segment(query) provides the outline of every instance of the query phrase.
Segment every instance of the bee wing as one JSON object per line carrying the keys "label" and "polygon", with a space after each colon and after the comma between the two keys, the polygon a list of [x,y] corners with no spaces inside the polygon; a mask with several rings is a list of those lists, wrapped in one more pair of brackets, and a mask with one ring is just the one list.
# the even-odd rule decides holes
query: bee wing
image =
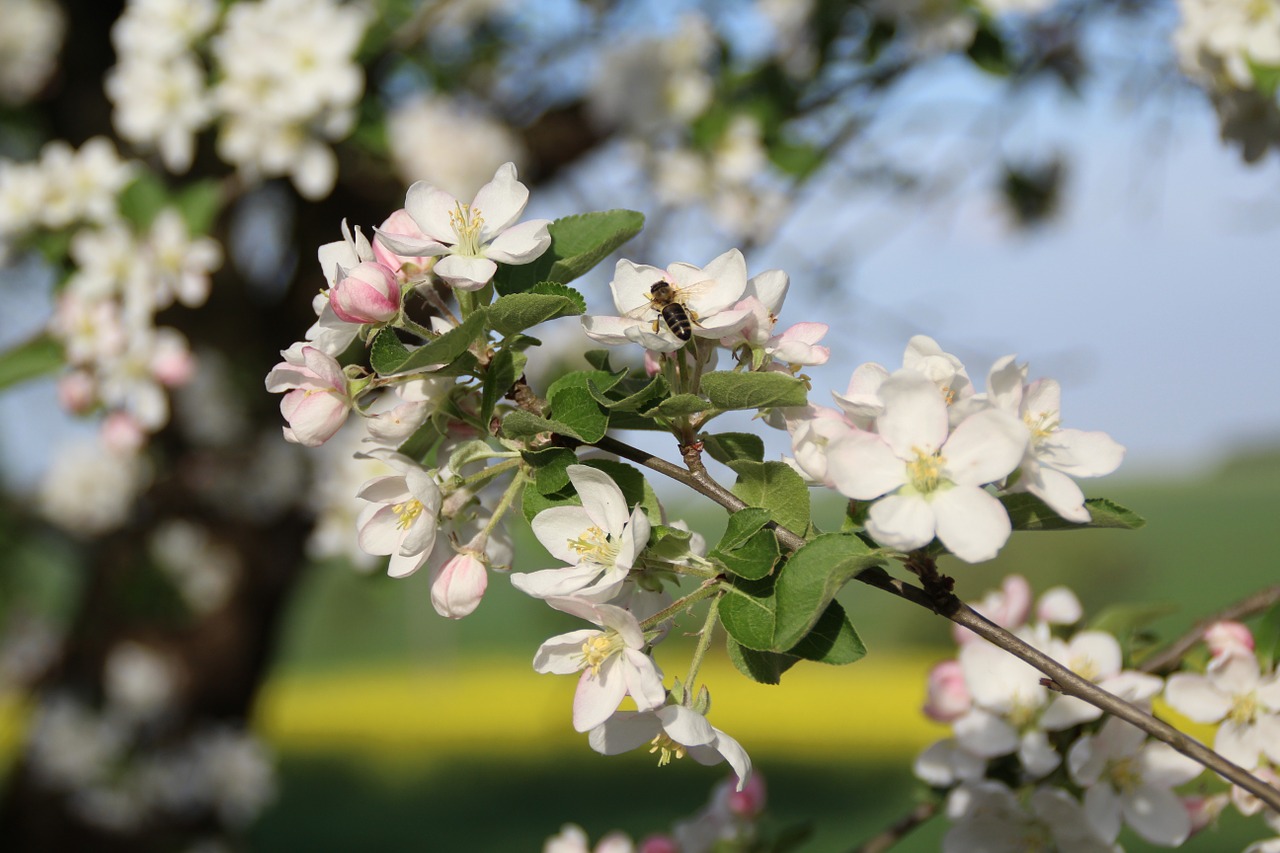
{"label": "bee wing", "polygon": [[705,302],[707,297],[712,295],[717,288],[717,281],[713,279],[707,279],[684,286],[674,287],[677,301],[687,306],[693,303],[692,307],[695,311],[699,302]]}

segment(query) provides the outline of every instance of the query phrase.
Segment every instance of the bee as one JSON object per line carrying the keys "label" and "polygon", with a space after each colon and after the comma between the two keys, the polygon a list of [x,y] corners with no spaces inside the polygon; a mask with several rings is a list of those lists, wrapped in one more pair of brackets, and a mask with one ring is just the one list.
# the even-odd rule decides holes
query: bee
{"label": "bee", "polygon": [[[692,334],[692,323],[694,322],[685,306],[680,300],[677,289],[663,279],[651,285],[649,298],[651,307],[658,310],[660,316],[675,337],[684,342],[690,341]],[[658,321],[654,320],[654,332],[658,331]]]}

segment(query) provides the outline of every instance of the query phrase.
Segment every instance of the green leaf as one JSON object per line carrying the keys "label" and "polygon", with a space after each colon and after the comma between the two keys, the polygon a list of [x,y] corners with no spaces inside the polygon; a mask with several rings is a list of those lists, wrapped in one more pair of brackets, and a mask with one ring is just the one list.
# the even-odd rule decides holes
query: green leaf
{"label": "green leaf", "polygon": [[449,365],[469,350],[470,346],[483,338],[487,314],[486,309],[477,309],[458,326],[415,349],[408,349],[394,337],[395,333],[389,328],[381,330],[375,338],[370,356],[372,366],[379,375],[384,376],[424,369],[433,365]]}
{"label": "green leaf", "polygon": [[565,489],[570,482],[567,472],[568,465],[577,464],[577,455],[569,448],[547,448],[539,451],[526,451],[522,453],[524,460],[534,467],[535,484],[538,492],[544,495],[552,495]]}
{"label": "green leaf", "polygon": [[865,657],[867,650],[839,602],[832,600],[809,633],[785,654],[831,665],[845,665],[853,663]]}
{"label": "green leaf", "polygon": [[[581,314],[585,310],[581,295],[575,300],[566,295],[529,292],[512,294],[500,297],[488,307],[489,324],[495,331],[504,336],[515,334],[543,322],[560,317]],[[569,292],[570,288],[559,285]]]}
{"label": "green leaf", "polygon": [[1045,530],[1065,530],[1095,528],[1139,529],[1146,524],[1145,519],[1123,506],[1104,498],[1090,498],[1084,502],[1091,515],[1091,521],[1081,524],[1065,520],[1037,497],[1027,492],[999,496],[1008,513],[1014,530],[1040,531]]}
{"label": "green leaf", "polygon": [[803,406],[807,404],[807,388],[801,380],[783,373],[773,372],[750,372],[742,373],[722,371],[707,374],[702,377],[700,387],[715,409],[734,410],[779,407]]}
{"label": "green leaf", "polygon": [[981,69],[996,76],[1008,76],[1014,67],[1003,40],[990,24],[985,22],[975,34],[967,53],[971,60]]}
{"label": "green leaf", "polygon": [[764,444],[762,438],[754,434],[732,432],[728,433],[710,434],[701,436],[705,449],[712,458],[726,465],[739,461],[747,461],[762,462],[764,455]]}
{"label": "green leaf", "polygon": [[1274,98],[1280,85],[1280,66],[1268,65],[1257,63],[1247,56],[1246,60],[1258,93],[1268,99]]}
{"label": "green leaf", "polygon": [[730,661],[739,672],[759,683],[773,685],[779,684],[782,675],[800,660],[797,656],[748,649],[735,641],[732,636],[726,636],[726,647]]}
{"label": "green leaf", "polygon": [[536,294],[562,296],[568,298],[575,303],[576,309],[572,315],[580,315],[585,313],[587,308],[585,298],[580,291],[565,284],[553,281],[544,281],[535,284],[528,293]]}
{"label": "green leaf", "polygon": [[[581,370],[568,373],[556,379],[547,389],[548,398],[553,397],[562,389],[572,387],[587,389],[594,383],[601,391],[607,391],[619,383],[626,374],[625,370],[613,373],[597,370]],[[597,395],[591,395],[599,402]]]}
{"label": "green leaf", "polygon": [[660,373],[641,383],[634,382],[629,378],[608,388],[602,388],[589,381],[587,386],[596,400],[612,412],[630,412],[645,408],[652,408],[654,403],[666,398],[669,394],[669,387],[666,379]]}
{"label": "green leaf", "polygon": [[722,623],[730,636],[737,642],[746,648],[758,651],[774,651],[774,637],[776,601],[774,597],[774,576],[754,580],[738,578],[732,578],[720,600],[718,612]]}
{"label": "green leaf", "polygon": [[1269,609],[1262,618],[1253,633],[1255,638],[1255,649],[1262,671],[1267,673],[1280,657],[1280,604],[1276,604]]}
{"label": "green leaf", "polygon": [[610,351],[606,349],[587,350],[584,354],[584,358],[593,368],[607,372],[612,373],[613,371],[610,365]]}
{"label": "green leaf", "polygon": [[176,206],[186,224],[190,234],[207,234],[212,228],[222,207],[222,181],[214,178],[207,178],[195,182],[183,188],[174,200]]}
{"label": "green leaf", "polygon": [[810,524],[810,497],[808,488],[798,474],[784,462],[737,462],[733,467],[739,477],[732,489],[733,493],[749,505],[769,509],[775,522],[802,536]]}
{"label": "green leaf", "polygon": [[594,399],[585,387],[569,387],[561,389],[550,397],[550,417],[556,421],[569,427],[572,435],[587,443],[594,443],[603,437],[608,427],[608,415]]}
{"label": "green leaf", "polygon": [[483,424],[488,424],[498,401],[503,398],[523,373],[528,358],[524,353],[503,349],[494,354],[486,371],[483,384],[479,420]]}
{"label": "green leaf", "polygon": [[775,637],[770,650],[787,651],[810,632],[841,588],[859,571],[872,566],[881,566],[887,563],[882,551],[872,548],[855,535],[830,533],[818,536],[794,553],[777,574],[775,597],[776,621]]}
{"label": "green leaf", "polygon": [[[780,550],[775,535],[769,530],[759,530],[733,549],[719,548],[711,553],[710,557],[719,561],[728,571],[737,576],[748,579],[759,579],[769,575],[780,556]],[[741,512],[751,512],[756,508],[749,508]]]}
{"label": "green leaf", "polygon": [[494,281],[497,291],[504,295],[531,291],[541,282],[547,281],[565,284],[585,273],[638,233],[643,228],[644,216],[638,212],[626,210],[611,210],[565,217],[552,222],[548,229],[552,243],[544,254],[532,263],[518,266],[500,265]]}
{"label": "green leaf", "polygon": [[61,345],[43,333],[0,354],[0,389],[55,372],[65,364],[64,356]]}
{"label": "green leaf", "polygon": [[165,183],[152,172],[144,171],[131,183],[122,190],[119,197],[119,209],[121,216],[135,226],[136,230],[143,231],[149,228],[157,215],[168,205],[168,191]]}
{"label": "green leaf", "polygon": [[734,550],[742,546],[768,523],[771,517],[769,511],[763,508],[749,507],[733,513],[729,516],[725,532],[716,547],[719,550]]}
{"label": "green leaf", "polygon": [[651,417],[658,415],[673,417],[697,413],[711,408],[710,404],[701,397],[693,394],[679,394],[670,397],[642,412],[647,416]]}
{"label": "green leaf", "polygon": [[1157,620],[1176,612],[1177,606],[1167,603],[1141,603],[1135,604],[1113,605],[1106,607],[1088,622],[1090,629],[1104,631],[1121,638],[1134,634]]}

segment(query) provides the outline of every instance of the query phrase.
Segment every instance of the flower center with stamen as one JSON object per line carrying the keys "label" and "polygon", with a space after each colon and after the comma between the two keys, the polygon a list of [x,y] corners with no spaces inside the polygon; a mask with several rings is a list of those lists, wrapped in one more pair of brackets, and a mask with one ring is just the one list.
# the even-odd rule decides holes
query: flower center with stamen
{"label": "flower center with stamen", "polygon": [[412,498],[411,500],[393,505],[391,510],[399,517],[396,526],[401,529],[406,529],[421,515],[424,510],[424,506],[421,501]]}
{"label": "flower center with stamen", "polygon": [[1042,412],[1036,413],[1028,412],[1023,415],[1024,421],[1032,433],[1030,442],[1037,444],[1060,428],[1060,419],[1049,412]]}
{"label": "flower center with stamen", "polygon": [[1258,714],[1259,703],[1255,692],[1234,696],[1231,709],[1228,714],[1227,719],[1237,724],[1246,724],[1254,722]]}
{"label": "flower center with stamen", "polygon": [[477,208],[458,202],[454,210],[449,213],[450,224],[459,240],[454,248],[454,254],[472,257],[481,257],[480,246],[480,235],[484,222],[481,211]]}
{"label": "flower center with stamen", "polygon": [[595,635],[583,642],[582,651],[582,669],[589,669],[593,677],[598,677],[600,667],[612,656],[622,650],[623,644],[620,636],[614,630]]}
{"label": "flower center with stamen", "polygon": [[936,491],[939,485],[941,468],[946,464],[946,459],[940,455],[923,451],[917,447],[913,447],[913,451],[916,455],[916,459],[907,463],[907,469],[911,484],[919,493],[926,494]]}
{"label": "flower center with stamen", "polygon": [[569,548],[581,555],[579,559],[590,561],[605,566],[612,566],[615,562],[620,549],[603,530],[596,526],[591,526],[577,539],[568,540]]}
{"label": "flower center with stamen", "polygon": [[946,386],[940,386],[939,389],[947,406],[951,406],[954,402],[956,398],[956,392],[948,385]]}
{"label": "flower center with stamen", "polygon": [[1116,789],[1121,792],[1135,789],[1141,784],[1142,780],[1135,755],[1108,762],[1104,774]]}
{"label": "flower center with stamen", "polygon": [[1094,660],[1086,654],[1082,654],[1072,658],[1069,662],[1069,668],[1074,672],[1084,678],[1094,682],[1100,674],[1100,668]]}
{"label": "flower center with stamen", "polygon": [[650,754],[659,753],[659,766],[664,766],[669,763],[673,757],[677,759],[683,758],[687,752],[685,746],[676,742],[664,732],[654,737],[651,742]]}

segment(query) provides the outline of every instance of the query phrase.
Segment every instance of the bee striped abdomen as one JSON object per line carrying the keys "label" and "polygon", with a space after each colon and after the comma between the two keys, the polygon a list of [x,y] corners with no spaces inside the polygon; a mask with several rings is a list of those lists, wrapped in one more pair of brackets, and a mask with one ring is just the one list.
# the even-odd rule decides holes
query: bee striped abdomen
{"label": "bee striped abdomen", "polygon": [[678,303],[672,303],[661,307],[661,315],[671,332],[681,341],[687,341],[691,339],[692,329],[690,319],[684,307]]}

